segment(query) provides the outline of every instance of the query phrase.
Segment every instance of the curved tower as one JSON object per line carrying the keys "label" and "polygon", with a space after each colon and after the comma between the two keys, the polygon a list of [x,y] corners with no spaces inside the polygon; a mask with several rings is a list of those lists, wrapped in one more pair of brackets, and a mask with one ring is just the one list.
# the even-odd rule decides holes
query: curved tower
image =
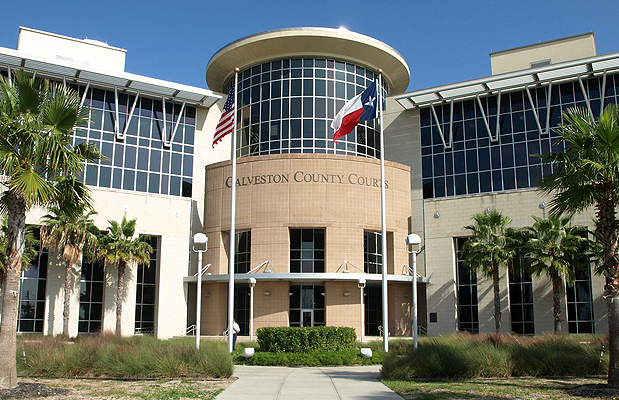
{"label": "curved tower", "polygon": [[[209,88],[226,93],[234,81],[234,69],[239,68],[237,100],[237,182],[231,182],[231,161],[210,165],[206,169],[205,233],[210,237],[206,262],[211,264],[210,275],[203,278],[202,321],[207,334],[221,333],[226,327],[227,281],[231,184],[237,185],[236,228],[235,314],[243,335],[262,326],[287,326],[330,325],[355,327],[358,334],[379,335],[381,327],[381,274],[382,268],[380,192],[380,144],[378,119],[361,124],[350,134],[334,142],[331,121],[345,102],[360,93],[382,73],[383,95],[399,94],[405,90],[409,81],[409,69],[403,58],[392,48],[372,38],[345,30],[321,28],[292,28],[261,33],[237,40],[218,51],[207,64],[206,77]],[[410,172],[407,166],[387,162],[386,166],[387,230],[390,334],[410,334],[411,322],[409,312],[411,278],[403,268],[408,259],[404,244],[410,216]]]}

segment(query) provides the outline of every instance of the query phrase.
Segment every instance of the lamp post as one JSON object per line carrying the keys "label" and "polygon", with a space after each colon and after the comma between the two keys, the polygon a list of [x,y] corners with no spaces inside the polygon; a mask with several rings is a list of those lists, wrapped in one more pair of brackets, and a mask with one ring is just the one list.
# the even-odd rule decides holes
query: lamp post
{"label": "lamp post", "polygon": [[[198,232],[193,237],[193,251],[198,254],[197,290],[196,311],[196,348],[199,349],[200,345],[200,334],[201,312],[201,297],[202,275],[202,253],[207,252],[208,242],[208,237],[204,233]],[[196,246],[200,247],[197,250]]]}
{"label": "lamp post", "polygon": [[360,289],[360,309],[361,319],[360,317],[361,323],[360,329],[361,337],[361,342],[364,342],[364,328],[365,330],[364,324],[365,320],[364,315],[364,289],[366,285],[366,281],[363,277],[358,280],[358,286]]}
{"label": "lamp post", "polygon": [[256,284],[256,279],[254,278],[249,278],[250,294],[250,326],[249,331],[250,329],[250,341],[253,341],[253,336],[254,328],[253,330],[254,320],[254,288]]}
{"label": "lamp post", "polygon": [[412,284],[412,291],[413,313],[413,326],[414,346],[415,350],[418,346],[418,315],[417,292],[417,282],[416,259],[417,254],[420,252],[419,246],[421,243],[421,239],[419,235],[413,233],[407,236],[406,239],[407,250],[409,254],[412,254],[413,275]]}

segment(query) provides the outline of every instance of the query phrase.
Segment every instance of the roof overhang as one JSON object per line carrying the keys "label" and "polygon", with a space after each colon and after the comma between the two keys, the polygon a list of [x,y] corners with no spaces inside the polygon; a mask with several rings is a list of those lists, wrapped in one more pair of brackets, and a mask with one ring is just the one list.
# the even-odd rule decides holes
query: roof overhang
{"label": "roof overhang", "polygon": [[233,75],[236,67],[242,70],[269,61],[288,58],[304,57],[333,58],[338,60],[349,61],[376,71],[382,69],[384,78],[387,82],[391,94],[401,93],[407,89],[410,78],[409,68],[403,57],[394,49],[382,42],[373,38],[343,29],[321,28],[290,28],[263,32],[243,38],[229,44],[221,49],[210,59],[206,69],[206,78],[209,88],[218,91],[227,92],[226,85]]}
{"label": "roof overhang", "polygon": [[[254,278],[257,281],[285,281],[296,282],[313,283],[329,281],[343,281],[358,282],[363,279],[367,282],[382,282],[382,274],[348,273],[243,273],[234,275],[235,283],[248,283],[250,278]],[[214,275],[204,274],[202,277],[202,282],[229,282],[229,274]],[[412,275],[387,275],[388,282],[412,282]],[[183,277],[183,281],[187,283],[190,282],[197,282],[197,275]],[[431,278],[418,276],[416,280],[420,283],[429,283]]]}
{"label": "roof overhang", "polygon": [[223,97],[209,90],[147,77],[125,72],[113,72],[93,69],[73,63],[61,60],[51,60],[24,53],[16,50],[0,47],[0,68],[22,69],[34,72],[38,75],[48,78],[61,80],[67,83],[88,83],[92,86],[100,86],[104,88],[116,88],[125,93],[139,93],[143,95],[149,95],[155,97],[163,97],[167,100],[183,102],[197,106],[210,107]]}
{"label": "roof overhang", "polygon": [[412,109],[437,104],[446,103],[455,100],[460,100],[498,93],[500,91],[505,92],[522,89],[527,86],[532,88],[547,85],[552,82],[558,82],[599,75],[612,71],[619,71],[619,53],[600,56],[564,63],[499,75],[416,91],[393,97],[404,109]]}

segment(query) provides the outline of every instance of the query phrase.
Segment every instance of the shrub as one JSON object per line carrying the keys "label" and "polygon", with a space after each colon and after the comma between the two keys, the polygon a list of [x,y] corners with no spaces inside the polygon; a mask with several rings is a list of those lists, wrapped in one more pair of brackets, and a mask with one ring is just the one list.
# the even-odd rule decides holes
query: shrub
{"label": "shrub", "polygon": [[601,340],[592,337],[584,343],[579,342],[584,338],[579,336],[546,335],[538,337],[524,337],[505,335],[479,335],[457,334],[452,336],[425,338],[419,342],[419,346],[416,351],[411,342],[398,342],[386,356],[381,370],[383,377],[391,379],[464,379],[478,377],[541,376],[577,376],[603,374],[608,366],[608,358],[599,359],[602,346]]}
{"label": "shrub", "polygon": [[549,334],[531,339],[528,345],[516,347],[513,352],[514,366],[514,375],[527,376],[581,376],[602,374],[606,373],[608,366],[608,359],[600,359],[602,344],[598,341],[580,341],[581,337],[571,337],[553,334]]}
{"label": "shrub", "polygon": [[355,349],[356,343],[356,334],[354,328],[342,327],[275,327],[259,328],[257,331],[257,339],[261,351],[266,352],[286,352],[299,353],[322,352],[331,352],[350,351]]}
{"label": "shrub", "polygon": [[347,365],[370,364],[375,364],[380,363],[378,358],[365,359],[361,357],[358,351],[337,352],[296,353],[282,352],[266,352],[260,351],[244,362],[250,365],[275,366],[334,366]]}
{"label": "shrub", "polygon": [[[216,378],[232,376],[233,370],[232,360],[225,343],[204,341],[199,351],[195,348],[194,341],[182,339],[163,341],[147,336],[124,338],[114,336],[98,335],[77,338],[74,342],[50,337],[43,337],[36,340],[20,339],[18,347],[18,373],[23,376],[65,377],[102,377],[128,379],[159,378],[170,378],[190,376],[211,377]],[[26,354],[25,361],[23,356],[22,351]]]}
{"label": "shrub", "polygon": [[[381,341],[372,341],[374,342],[359,343],[354,350],[334,352],[328,351],[322,351],[307,353],[297,353],[285,351],[279,352],[265,352],[254,342],[245,342],[237,343],[237,349],[232,353],[235,364],[241,364],[271,366],[329,366],[352,365],[365,365],[382,364],[384,354]],[[243,351],[247,347],[252,347],[256,350],[254,356],[246,360],[242,355]],[[362,357],[360,353],[360,347],[367,347],[371,348],[373,352],[373,356],[369,358]]]}

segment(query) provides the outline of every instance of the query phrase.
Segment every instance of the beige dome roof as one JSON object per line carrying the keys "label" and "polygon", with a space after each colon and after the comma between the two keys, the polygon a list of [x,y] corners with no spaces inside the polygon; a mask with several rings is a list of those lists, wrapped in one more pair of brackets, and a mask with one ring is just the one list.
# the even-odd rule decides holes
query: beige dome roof
{"label": "beige dome roof", "polygon": [[410,72],[407,64],[403,57],[395,50],[382,42],[370,37],[343,29],[321,28],[291,28],[264,32],[243,38],[229,44],[217,52],[210,60],[206,69],[206,78],[207,84],[212,91],[226,92],[225,86],[234,73],[235,68],[244,69],[268,61],[288,58],[303,57],[321,57],[347,61],[363,66],[375,71],[382,69],[384,78],[390,89],[390,95],[403,93],[407,89],[410,78]]}

